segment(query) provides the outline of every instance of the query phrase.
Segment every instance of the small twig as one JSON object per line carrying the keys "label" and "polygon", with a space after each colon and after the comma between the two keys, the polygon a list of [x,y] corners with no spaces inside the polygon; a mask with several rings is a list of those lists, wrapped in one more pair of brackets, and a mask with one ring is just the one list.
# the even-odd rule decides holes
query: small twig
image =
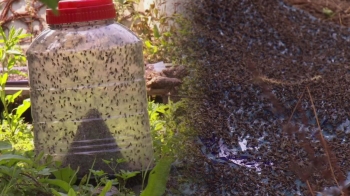
{"label": "small twig", "polygon": [[33,177],[25,173],[21,172],[20,174],[25,176],[33,180],[38,187],[42,185]]}
{"label": "small twig", "polygon": [[[295,112],[303,97],[305,93],[306,88],[305,90],[304,88],[304,90],[300,96],[296,105],[293,109],[292,113],[289,118],[288,120],[288,124],[290,122]],[[310,192],[312,196],[316,196],[315,195],[309,182],[309,180],[306,180],[306,183],[308,187],[309,191]]]}
{"label": "small twig", "polygon": [[308,180],[306,180],[307,185],[310,192],[312,196],[315,196],[312,189],[310,184]]}
{"label": "small twig", "polygon": [[343,25],[341,15],[341,13],[339,13],[338,16],[340,25]]}
{"label": "small twig", "polygon": [[[333,167],[331,161],[329,149],[327,148],[328,146],[324,138],[322,133],[321,128],[317,114],[313,99],[311,93],[308,86],[307,88],[306,86],[309,95],[313,110],[316,120],[318,128],[318,129],[320,135],[320,139],[325,151],[332,175],[333,178],[336,183],[340,191],[341,189],[337,180],[335,176],[334,168]],[[344,193],[342,190],[341,194],[344,195]]]}
{"label": "small twig", "polygon": [[304,96],[306,88],[305,90],[304,88],[304,90],[299,98],[297,103],[293,110],[291,115],[290,116],[288,120],[288,124],[290,122],[297,108],[300,103],[303,96]]}

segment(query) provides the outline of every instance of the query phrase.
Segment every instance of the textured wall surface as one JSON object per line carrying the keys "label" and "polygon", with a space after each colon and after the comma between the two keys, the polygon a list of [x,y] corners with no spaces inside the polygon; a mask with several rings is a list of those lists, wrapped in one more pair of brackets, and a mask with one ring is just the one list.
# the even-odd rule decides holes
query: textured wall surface
{"label": "textured wall surface", "polygon": [[[192,116],[197,116],[193,124],[199,132],[202,146],[203,159],[196,163],[196,175],[205,181],[207,187],[201,194],[221,195],[309,195],[307,181],[314,191],[322,191],[325,187],[336,186],[349,177],[350,165],[350,105],[349,90],[350,74],[349,65],[350,33],[349,29],[322,22],[306,13],[291,7],[280,0],[199,0],[194,2],[194,32],[198,39],[197,51],[202,55],[197,68],[196,88],[192,89],[193,95],[202,96],[196,100],[197,109]],[[327,141],[332,152],[330,156],[335,175],[332,175],[315,116],[312,106],[312,101],[315,106],[318,119],[324,137]]]}

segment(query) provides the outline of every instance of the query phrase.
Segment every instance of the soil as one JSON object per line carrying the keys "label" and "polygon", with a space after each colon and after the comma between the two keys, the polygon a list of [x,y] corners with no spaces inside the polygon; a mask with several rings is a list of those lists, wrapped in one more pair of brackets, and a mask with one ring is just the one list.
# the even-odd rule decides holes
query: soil
{"label": "soil", "polygon": [[350,27],[350,1],[348,0],[285,0],[285,2],[309,13],[315,17],[325,21],[328,21],[343,26]]}
{"label": "soil", "polygon": [[[196,82],[197,86],[190,88],[187,92],[200,98],[192,101],[194,109],[188,111],[192,126],[199,131],[202,157],[198,156],[192,166],[188,166],[194,179],[203,179],[207,191],[213,195],[229,194],[238,195],[285,195],[292,194],[311,195],[307,187],[294,186],[298,178],[311,184],[313,190],[321,191],[326,187],[334,186],[334,180],[326,174],[329,170],[329,165],[322,154],[327,147],[323,148],[312,130],[318,130],[314,113],[323,121],[320,125],[330,139],[328,144],[337,158],[334,162],[336,179],[344,179],[346,174],[350,169],[350,164],[343,155],[350,154],[348,143],[340,142],[345,138],[350,138],[349,132],[338,129],[345,122],[349,115],[344,111],[350,111],[347,93],[348,80],[350,76],[347,71],[350,58],[348,53],[350,37],[348,28],[339,28],[346,23],[325,22],[309,15],[313,9],[303,11],[285,6],[286,0],[258,0],[222,1],[218,4],[211,0],[193,0],[193,39],[185,39],[184,45],[192,50],[188,55],[199,58],[193,68],[196,72],[189,82]],[[245,160],[246,167],[238,166],[233,160]],[[262,168],[260,173],[253,171],[248,165]],[[288,127],[286,122],[292,122],[293,128]],[[246,149],[241,148],[243,142],[247,143]],[[293,3],[294,6],[307,5]],[[240,138],[250,138],[244,141]],[[201,193],[196,195],[210,195]]]}

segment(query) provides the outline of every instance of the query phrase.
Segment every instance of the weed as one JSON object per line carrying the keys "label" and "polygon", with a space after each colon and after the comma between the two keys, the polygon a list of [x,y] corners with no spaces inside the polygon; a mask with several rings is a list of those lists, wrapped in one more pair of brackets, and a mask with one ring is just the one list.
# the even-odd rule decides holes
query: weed
{"label": "weed", "polygon": [[[33,148],[33,144],[31,141],[33,137],[31,130],[31,126],[24,123],[21,117],[24,112],[30,107],[30,103],[29,99],[24,100],[23,103],[12,111],[8,110],[10,104],[13,104],[16,98],[20,96],[22,92],[20,90],[12,95],[6,95],[5,90],[5,86],[7,81],[10,74],[24,74],[18,70],[12,69],[15,65],[21,62],[25,62],[26,59],[21,49],[18,44],[21,40],[31,35],[28,34],[23,34],[21,30],[16,30],[12,27],[9,32],[7,36],[0,26],[0,37],[1,35],[0,44],[4,45],[0,49],[0,63],[2,66],[2,73],[0,73],[0,99],[4,108],[4,109],[1,115],[1,127],[0,140],[9,140],[13,144],[16,149],[21,150],[30,150]],[[21,146],[21,149],[18,147]]]}
{"label": "weed", "polygon": [[181,113],[185,107],[185,101],[173,102],[170,99],[167,105],[150,102],[149,101],[148,110],[150,120],[151,132],[153,139],[153,144],[155,151],[156,160],[158,160],[162,157],[176,157],[182,154],[181,151],[184,150],[185,146],[183,142],[187,141],[190,135],[185,135],[190,132],[186,126],[186,120],[178,113]]}
{"label": "weed", "polygon": [[176,36],[178,30],[177,26],[177,22],[182,17],[175,12],[169,16],[160,9],[161,6],[165,5],[166,1],[160,0],[156,0],[151,4],[149,8],[143,12],[136,9],[140,1],[138,0],[114,0],[116,5],[117,15],[117,21],[122,24],[126,25],[142,39],[144,44],[144,58],[148,63],[152,63],[160,61],[170,62],[174,61],[174,54],[178,48],[177,48],[175,44]]}

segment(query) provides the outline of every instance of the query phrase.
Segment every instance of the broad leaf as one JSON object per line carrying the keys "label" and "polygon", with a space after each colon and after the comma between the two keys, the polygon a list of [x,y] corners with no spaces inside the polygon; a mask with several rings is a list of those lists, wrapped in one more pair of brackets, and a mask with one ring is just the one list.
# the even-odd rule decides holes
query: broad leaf
{"label": "broad leaf", "polygon": [[140,173],[139,171],[135,171],[131,172],[130,171],[120,170],[121,172],[121,174],[115,174],[115,176],[122,178],[124,180],[126,180],[135,176]]}
{"label": "broad leaf", "polygon": [[31,34],[23,34],[25,33],[18,35],[17,38],[20,39],[26,38],[31,36]]}
{"label": "broad leaf", "polygon": [[101,196],[105,196],[107,193],[112,187],[112,181],[109,180],[102,190],[100,194],[98,195]]}
{"label": "broad leaf", "polygon": [[162,157],[164,158],[160,159],[154,168],[151,172],[149,176],[148,184],[144,191],[142,191],[141,196],[162,196],[164,193],[166,189],[166,185],[168,180],[168,178],[170,171],[171,165],[173,161],[173,159],[168,157]]}
{"label": "broad leaf", "polygon": [[9,54],[22,55],[22,51],[20,51],[15,49],[11,49],[13,50],[7,50],[6,53]]}
{"label": "broad leaf", "polygon": [[77,195],[73,188],[70,188],[68,192],[68,196],[76,196]]}
{"label": "broad leaf", "polygon": [[8,78],[8,73],[4,73],[3,75],[2,73],[0,80],[1,78],[0,83],[0,85],[3,86],[5,86],[6,83]]}
{"label": "broad leaf", "polygon": [[66,192],[68,192],[70,190],[71,186],[66,182],[62,180],[58,179],[45,179],[43,178],[38,180],[40,181],[38,182],[45,183],[52,185],[57,186],[64,190]]}
{"label": "broad leaf", "polygon": [[17,107],[16,112],[16,118],[19,119],[24,112],[31,106],[30,99],[30,98],[26,99],[25,99],[22,104]]}
{"label": "broad leaf", "polygon": [[0,166],[0,173],[13,177],[13,168],[5,166]]}
{"label": "broad leaf", "polygon": [[62,168],[56,171],[52,172],[57,179],[62,180],[68,183],[73,184],[76,182],[77,178],[78,177],[74,174],[77,173],[72,169],[69,167],[65,167],[67,168]]}
{"label": "broad leaf", "polygon": [[154,47],[149,40],[147,40],[143,43],[145,43],[146,48],[150,49]]}
{"label": "broad leaf", "polygon": [[0,150],[11,150],[12,148],[12,144],[8,141],[0,141]]}
{"label": "broad leaf", "polygon": [[40,171],[38,171],[38,174],[41,175],[47,176],[51,175],[52,171],[55,171],[55,169],[47,168],[45,168]]}
{"label": "broad leaf", "polygon": [[159,38],[160,36],[159,30],[157,25],[155,24],[154,23],[153,32],[155,38]]}
{"label": "broad leaf", "polygon": [[102,160],[103,162],[107,164],[110,164],[111,162],[111,161],[103,159]]}
{"label": "broad leaf", "polygon": [[54,195],[55,196],[67,196],[67,194],[61,193],[52,188],[51,187],[51,191]]}
{"label": "broad leaf", "polygon": [[84,175],[79,184],[79,186],[81,186],[87,182],[87,175]]}
{"label": "broad leaf", "polygon": [[21,95],[22,91],[21,89],[20,91],[18,91],[12,95],[7,95],[5,99],[6,100],[11,103],[13,103],[17,97]]}
{"label": "broad leaf", "polygon": [[[9,32],[8,36],[9,40],[11,40],[16,36],[14,36],[16,32],[16,29],[12,26]],[[18,30],[21,32],[22,30],[23,29]]]}
{"label": "broad leaf", "polygon": [[2,175],[0,175],[1,176],[7,175],[9,177],[13,179],[21,179],[20,174],[21,176],[22,170],[17,166],[0,166],[0,174],[4,174]]}
{"label": "broad leaf", "polygon": [[5,33],[1,27],[0,28],[0,32],[1,36],[5,43],[7,42],[7,35],[6,37]]}
{"label": "broad leaf", "polygon": [[15,65],[16,61],[16,59],[14,58],[9,58],[8,60],[7,67],[6,65],[7,70],[11,70],[11,68]]}
{"label": "broad leaf", "polygon": [[29,163],[32,161],[30,159],[20,155],[8,154],[2,154],[4,155],[0,155],[0,164],[1,166],[1,162],[4,161],[21,161]]}

